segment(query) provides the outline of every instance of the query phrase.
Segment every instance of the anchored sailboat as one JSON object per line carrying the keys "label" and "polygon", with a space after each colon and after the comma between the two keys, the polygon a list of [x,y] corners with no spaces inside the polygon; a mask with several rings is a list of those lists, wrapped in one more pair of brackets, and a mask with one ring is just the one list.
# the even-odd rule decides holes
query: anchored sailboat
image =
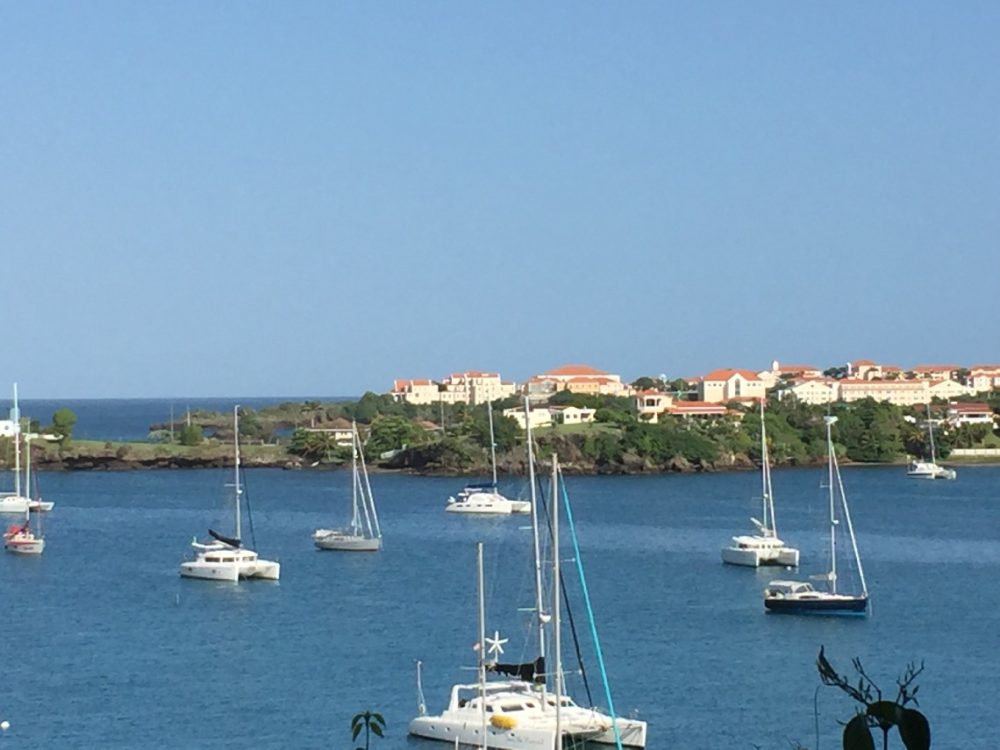
{"label": "anchored sailboat", "polygon": [[242,578],[255,578],[278,580],[280,575],[280,563],[261,559],[255,551],[245,548],[242,543],[241,510],[243,491],[240,474],[241,462],[239,440],[239,405],[234,407],[234,479],[233,483],[235,512],[234,519],[234,534],[231,538],[209,528],[209,534],[213,541],[199,542],[196,537],[191,543],[196,554],[194,560],[183,562],[180,569],[180,576],[191,578],[237,582]]}
{"label": "anchored sailboat", "polygon": [[[23,523],[10,526],[4,536],[4,546],[8,552],[25,555],[39,555],[43,553],[45,546],[45,541],[42,531],[41,515],[31,513],[30,503],[25,509]],[[37,436],[30,433],[25,435],[26,452],[25,493],[27,498],[31,498],[31,458],[30,441]],[[36,519],[33,529],[31,519],[33,515]]]}
{"label": "anchored sailboat", "polygon": [[722,559],[724,563],[753,567],[765,565],[797,566],[799,562],[799,550],[786,545],[777,535],[777,531],[764,413],[764,400],[760,399],[761,443],[762,521],[750,518],[759,533],[752,535],[734,536],[730,545],[722,549]]}
{"label": "anchored sailboat", "polygon": [[[528,458],[531,483],[533,552],[535,579],[535,605],[532,610],[538,635],[538,657],[529,663],[501,664],[487,657],[502,654],[503,640],[497,632],[492,639],[486,637],[484,590],[482,567],[482,544],[478,544],[479,598],[478,682],[454,685],[447,708],[438,715],[428,715],[423,698],[420,663],[417,671],[419,715],[410,722],[408,733],[450,744],[507,750],[561,750],[566,745],[585,742],[619,747],[644,748],[646,744],[646,722],[615,716],[587,591],[569,503],[555,457],[553,461],[549,544],[551,579],[549,596],[544,591],[539,505],[535,490],[534,459],[529,425],[528,432]],[[577,569],[590,620],[591,635],[604,681],[605,695],[611,714],[578,705],[566,694],[563,676],[561,649],[561,620],[564,598],[561,589],[559,511],[560,493],[564,501]],[[550,647],[554,672],[546,672]],[[512,679],[491,680],[488,675],[504,675]]]}
{"label": "anchored sailboat", "polygon": [[934,439],[933,422],[931,418],[929,404],[926,408],[930,451],[930,461],[921,461],[915,458],[908,466],[907,475],[914,478],[933,479],[949,479],[953,480],[957,478],[957,470],[941,466],[936,463],[936,451]]}
{"label": "anchored sailboat", "polygon": [[[767,611],[779,613],[802,614],[866,615],[869,595],[856,539],[831,435],[831,427],[838,419],[833,416],[825,417],[828,448],[829,526],[830,542],[830,569],[825,574],[814,576],[815,580],[827,582],[825,590],[817,590],[808,582],[785,580],[771,581],[764,592],[764,603]],[[860,593],[848,594],[840,591],[837,563],[837,531],[841,523],[841,516],[845,522],[861,589]]]}
{"label": "anchored sailboat", "polygon": [[317,529],[312,536],[317,547],[324,550],[359,551],[379,551],[382,545],[382,536],[365,462],[364,455],[356,424],[352,421],[352,469],[353,475],[351,524],[345,529]]}
{"label": "anchored sailboat", "polygon": [[511,500],[499,492],[497,475],[496,454],[492,404],[488,404],[492,476],[492,483],[468,484],[455,496],[449,498],[446,510],[450,512],[489,515],[499,515],[530,512],[530,503],[522,500]]}

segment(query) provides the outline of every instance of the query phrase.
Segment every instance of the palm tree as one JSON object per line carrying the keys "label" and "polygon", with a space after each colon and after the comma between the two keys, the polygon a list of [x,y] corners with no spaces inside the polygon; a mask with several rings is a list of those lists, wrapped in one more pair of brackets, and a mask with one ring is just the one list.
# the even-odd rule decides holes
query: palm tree
{"label": "palm tree", "polygon": [[374,734],[379,737],[384,737],[385,720],[381,714],[370,710],[355,715],[352,719],[351,725],[352,731],[352,742],[356,740],[363,728],[366,736],[364,748],[357,748],[357,750],[370,750],[370,735]]}

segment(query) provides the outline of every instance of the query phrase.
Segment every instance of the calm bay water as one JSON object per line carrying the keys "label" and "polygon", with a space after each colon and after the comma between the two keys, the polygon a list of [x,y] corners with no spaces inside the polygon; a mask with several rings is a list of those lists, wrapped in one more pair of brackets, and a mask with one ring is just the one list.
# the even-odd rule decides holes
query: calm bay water
{"label": "calm bay water", "polygon": [[[40,477],[43,495],[57,504],[45,520],[49,547],[39,560],[0,554],[0,591],[5,636],[0,647],[0,717],[12,725],[0,738],[1,748],[349,747],[349,717],[369,707],[385,713],[389,735],[377,747],[427,749],[437,746],[405,737],[406,725],[417,707],[414,660],[424,661],[424,687],[429,711],[443,709],[452,682],[474,680],[472,643],[476,640],[475,541],[486,541],[490,629],[510,638],[504,658],[528,656],[516,607],[531,605],[528,537],[522,518],[468,519],[442,511],[461,481],[376,474],[372,480],[386,536],[382,554],[356,555],[316,551],[310,531],[345,520],[350,477],[343,472],[248,471],[259,552],[283,563],[281,583],[217,584],[179,579],[178,565],[209,524],[223,524],[222,491],[227,471],[46,474]],[[997,527],[1000,467],[962,468],[957,482],[908,481],[901,468],[848,469],[843,471],[873,598],[873,616],[863,620],[764,615],[760,590],[777,573],[722,566],[718,549],[758,512],[755,474],[567,479],[618,711],[636,711],[650,722],[650,748],[787,748],[796,739],[814,748],[815,657],[821,644],[842,671],[858,655],[890,696],[907,661],[927,660],[919,694],[938,747],[993,748],[1000,733],[993,666],[1000,648],[1000,532]],[[803,549],[803,575],[820,570],[825,538],[819,525],[825,507],[817,469],[774,472],[781,535]],[[854,709],[846,697],[829,687],[817,693],[822,748],[839,747],[839,725]]]}
{"label": "calm bay water", "polygon": [[[237,404],[254,410],[287,402],[299,403],[309,400],[328,402],[347,400],[342,397],[315,397],[175,398],[131,399],[19,399],[22,415],[39,421],[42,426],[50,424],[52,415],[61,408],[70,408],[78,418],[72,434],[79,439],[122,441],[141,441],[147,439],[151,425],[168,423],[172,416],[179,423],[187,410],[199,410],[229,412]],[[2,417],[6,418],[10,402],[4,399]]]}

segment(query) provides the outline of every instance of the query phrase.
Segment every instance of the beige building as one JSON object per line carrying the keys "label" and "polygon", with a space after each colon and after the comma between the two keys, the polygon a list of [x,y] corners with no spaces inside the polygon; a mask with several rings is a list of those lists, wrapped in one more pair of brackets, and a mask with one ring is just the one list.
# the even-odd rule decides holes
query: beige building
{"label": "beige building", "polygon": [[930,381],[929,390],[930,397],[948,400],[964,396],[971,396],[975,394],[975,389],[961,384],[955,380],[948,379],[940,380]]}
{"label": "beige building", "polygon": [[977,365],[970,368],[969,383],[976,392],[985,392],[1000,388],[1000,365]]}
{"label": "beige building", "polygon": [[822,370],[812,365],[781,364],[777,359],[771,362],[771,368],[757,373],[758,377],[763,381],[768,389],[775,387],[780,381],[795,378],[822,378]]}
{"label": "beige building", "polygon": [[468,403],[473,405],[491,402],[500,399],[506,398],[515,394],[516,388],[515,383],[508,381],[503,381],[498,373],[469,371],[461,373],[453,373],[440,382],[443,391],[454,394],[454,402]]}
{"label": "beige building", "polygon": [[620,375],[610,373],[585,365],[566,365],[532,377],[526,385],[525,392],[530,396],[545,393],[550,394],[560,390],[567,390],[571,392],[590,395],[630,396],[635,391],[629,385],[622,383]]}
{"label": "beige building", "polygon": [[871,398],[877,401],[884,401],[902,406],[910,406],[930,402],[930,382],[925,380],[868,380],[851,378],[839,381],[839,396],[841,401],[852,402]]}
{"label": "beige building", "polygon": [[949,404],[947,411],[947,420],[956,427],[980,424],[994,428],[997,417],[990,406],[985,403],[977,403],[964,402]]}
{"label": "beige building", "polygon": [[767,384],[755,373],[747,370],[733,369],[720,369],[712,372],[702,378],[699,387],[699,397],[701,401],[712,403],[725,403],[731,401],[737,401],[761,399],[766,397]]}
{"label": "beige building", "polygon": [[649,389],[637,392],[634,401],[639,420],[653,424],[658,423],[659,415],[667,411],[674,401],[672,397],[666,393],[653,389]]}
{"label": "beige building", "polygon": [[709,403],[702,401],[680,401],[667,408],[667,412],[671,415],[686,418],[713,418],[723,417],[730,414],[730,409],[719,403]]}
{"label": "beige building", "polygon": [[397,401],[404,401],[415,405],[436,404],[442,400],[440,396],[440,389],[437,383],[429,379],[395,379],[390,395]]}
{"label": "beige building", "polygon": [[860,359],[848,363],[848,377],[851,379],[868,380],[876,380],[897,379],[902,376],[902,371],[900,367],[892,365],[883,365],[867,359]]}
{"label": "beige building", "polygon": [[908,372],[912,373],[914,378],[931,380],[935,381],[946,380],[958,380],[957,374],[961,366],[953,364],[946,364],[944,365],[919,365],[912,368]]}
{"label": "beige building", "polygon": [[839,381],[829,378],[804,378],[791,381],[781,394],[789,394],[802,403],[814,405],[822,405],[836,402],[839,397]]}

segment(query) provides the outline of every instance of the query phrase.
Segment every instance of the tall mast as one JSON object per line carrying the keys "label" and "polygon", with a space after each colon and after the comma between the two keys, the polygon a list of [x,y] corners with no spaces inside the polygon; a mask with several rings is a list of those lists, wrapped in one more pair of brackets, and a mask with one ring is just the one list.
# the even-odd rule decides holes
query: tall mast
{"label": "tall mast", "polygon": [[497,484],[496,447],[492,411],[492,404],[488,401],[489,428],[490,432],[491,464],[492,462],[492,483],[495,491]]}
{"label": "tall mast", "polygon": [[836,556],[836,528],[834,482],[834,470],[836,459],[834,446],[831,433],[831,426],[838,419],[833,416],[826,416],[825,418],[828,446],[828,474],[829,496],[830,522],[831,562],[831,567],[829,575],[831,593],[836,593],[837,589]]}
{"label": "tall mast", "polygon": [[929,438],[931,453],[931,462],[936,464],[936,455],[933,431],[933,426],[929,406],[929,402],[926,406],[927,419],[929,434]]}
{"label": "tall mast", "polygon": [[[527,444],[528,468],[530,491],[533,545],[535,584],[535,599],[536,615],[538,619],[539,657],[545,660],[545,638],[544,627],[546,618],[544,613],[541,565],[541,554],[539,532],[538,505],[536,495],[533,445],[530,418],[530,408],[528,397],[524,398],[524,408]],[[540,704],[545,708],[545,681],[542,685],[543,699]]]}
{"label": "tall mast", "polygon": [[13,383],[13,404],[12,415],[14,434],[15,468],[14,480],[15,482],[15,496],[21,497],[20,452],[20,415],[18,403],[18,396],[17,383]]}
{"label": "tall mast", "polygon": [[[25,435],[26,451],[25,488],[25,496],[27,500],[25,512],[25,518],[26,522],[30,522],[31,496],[31,451],[30,447],[31,433]],[[39,519],[42,517],[41,508],[39,508],[37,514]]]}
{"label": "tall mast", "polygon": [[477,542],[477,555],[479,622],[479,634],[478,649],[479,661],[478,668],[482,738],[482,749],[486,750],[487,746],[486,725],[486,703],[485,699],[486,689],[485,644],[485,610],[484,587],[483,542]]}
{"label": "tall mast", "polygon": [[[238,417],[239,405],[234,405],[234,475],[235,497],[235,538],[240,541],[241,537],[241,500],[242,490],[240,482],[240,464],[241,462],[239,440],[239,421]],[[188,418],[190,421],[190,412],[188,412]]]}
{"label": "tall mast", "polygon": [[770,528],[777,537],[776,525],[773,510],[773,502],[771,491],[769,457],[766,439],[766,430],[764,410],[764,398],[760,402],[761,435],[762,485],[763,523],[765,532]]}
{"label": "tall mast", "polygon": [[358,437],[356,427],[352,422],[352,471],[353,475],[352,488],[352,509],[351,528],[356,536],[358,534],[360,525],[358,509],[358,487],[360,479],[358,473]]}
{"label": "tall mast", "polygon": [[561,697],[563,693],[562,677],[560,619],[560,571],[559,518],[558,483],[558,462],[557,455],[552,453],[552,473],[550,494],[552,513],[552,574],[553,578],[552,589],[553,639],[555,677],[555,726],[556,730],[555,745],[555,750],[563,750],[561,723]]}

